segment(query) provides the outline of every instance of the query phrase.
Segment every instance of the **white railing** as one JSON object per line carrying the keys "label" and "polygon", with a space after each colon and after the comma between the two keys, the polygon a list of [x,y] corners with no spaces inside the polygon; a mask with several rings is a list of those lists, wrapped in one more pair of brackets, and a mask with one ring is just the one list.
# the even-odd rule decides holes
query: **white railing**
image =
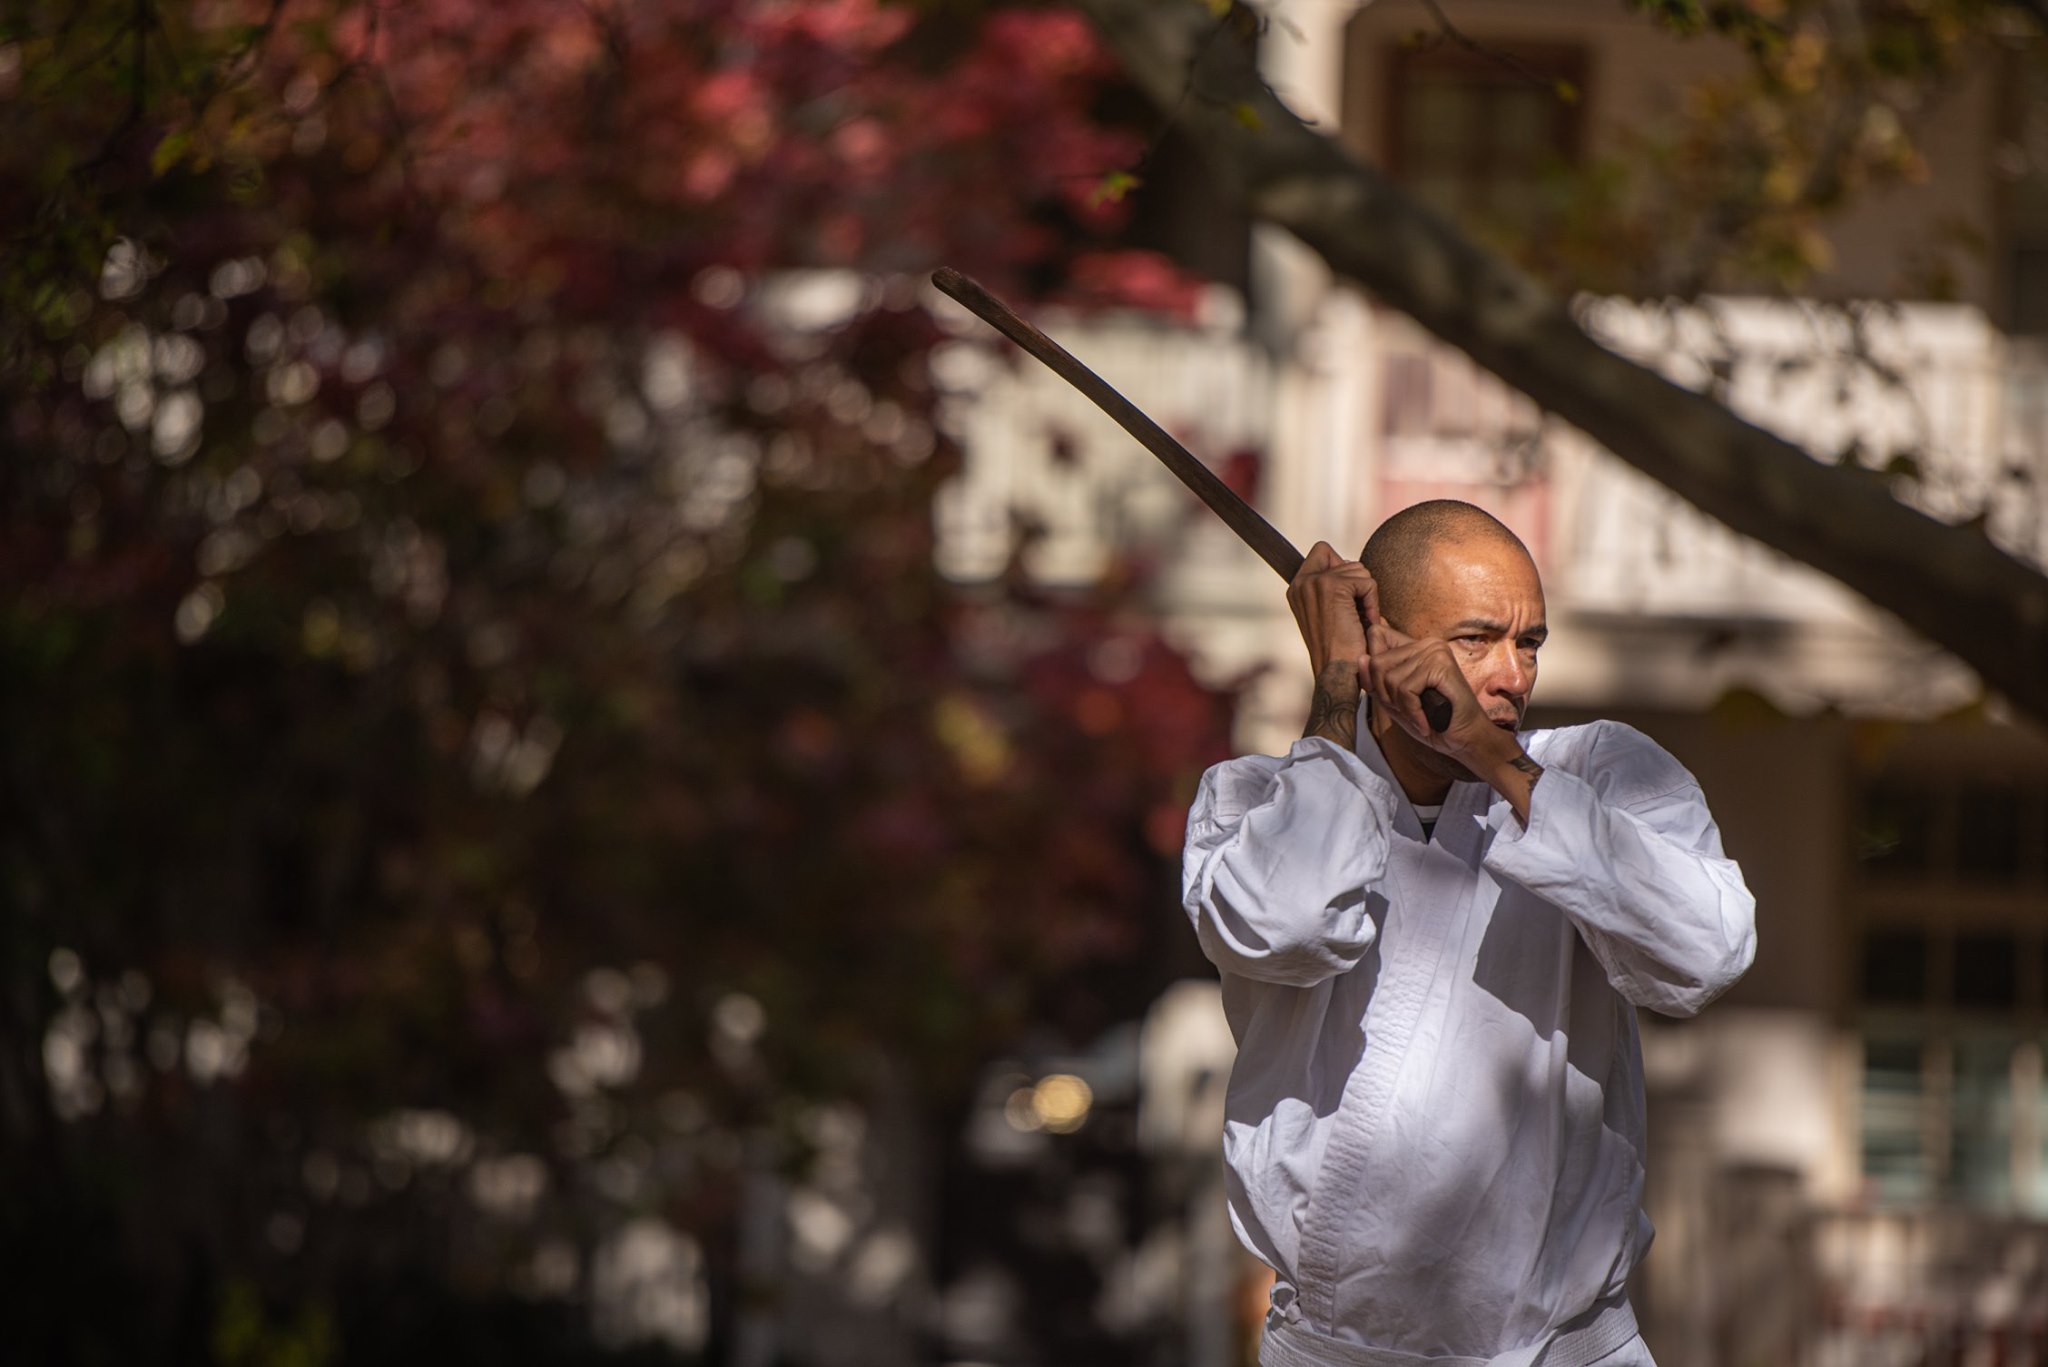
{"label": "white railing", "polygon": [[[1989,512],[1991,533],[2017,555],[2048,560],[2048,412],[2022,406],[2048,372],[2015,348],[1975,309],[1947,304],[1825,309],[1769,301],[1729,299],[1671,315],[1654,308],[1603,300],[1584,311],[1595,334],[1686,384],[1705,385],[1719,362],[1724,400],[1737,412],[1825,459],[1860,458],[1864,464],[1919,472],[1899,485],[1904,496],[1947,521]],[[1585,461],[1558,492],[1570,505],[1560,513],[1572,526],[1568,599],[1582,610],[1625,614],[1832,622],[1860,614],[1860,606],[1832,583],[1715,524],[1603,452]]]}
{"label": "white railing", "polygon": [[[1212,542],[1218,529],[1189,517],[1192,499],[1155,460],[1066,382],[1013,350],[994,351],[977,337],[939,357],[940,380],[958,396],[952,423],[968,454],[965,470],[941,497],[938,514],[940,568],[951,577],[975,581],[1001,571],[1015,548],[1020,520],[1038,529],[1027,567],[1042,582],[1080,584],[1101,576],[1114,553],[1177,550],[1182,558]],[[1262,465],[1270,455],[1274,426],[1273,369],[1262,351],[1244,341],[1227,314],[1211,326],[1181,326],[1119,313],[1086,320],[1056,317],[1040,320],[1083,361],[1215,467]]]}

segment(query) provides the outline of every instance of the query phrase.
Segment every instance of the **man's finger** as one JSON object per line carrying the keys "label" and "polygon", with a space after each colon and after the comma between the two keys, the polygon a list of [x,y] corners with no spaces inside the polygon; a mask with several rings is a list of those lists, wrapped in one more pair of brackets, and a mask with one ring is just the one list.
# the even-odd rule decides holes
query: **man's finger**
{"label": "man's finger", "polygon": [[1362,619],[1368,627],[1381,621],[1379,598],[1376,581],[1367,569],[1355,564],[1345,574],[1346,581],[1353,586],[1354,594],[1358,602]]}
{"label": "man's finger", "polygon": [[1326,570],[1342,562],[1342,558],[1334,548],[1326,541],[1318,541],[1305,556],[1299,574],[1316,573]]}
{"label": "man's finger", "polygon": [[1376,703],[1383,707],[1393,716],[1402,712],[1391,684],[1390,667],[1376,655],[1371,659],[1371,689]]}
{"label": "man's finger", "polygon": [[1376,659],[1376,670],[1384,680],[1385,700],[1391,715],[1403,723],[1405,729],[1418,734],[1427,728],[1420,715],[1419,691],[1426,680],[1426,673],[1417,668],[1421,663],[1413,654],[1403,654],[1382,663]]}
{"label": "man's finger", "polygon": [[1421,715],[1419,705],[1413,696],[1394,689],[1391,699],[1378,699],[1379,704],[1398,727],[1426,744],[1432,734]]}
{"label": "man's finger", "polygon": [[1366,669],[1361,675],[1367,694],[1398,723],[1428,745],[1447,731],[1457,708],[1451,700],[1460,692],[1469,694],[1471,690],[1453,664],[1448,674],[1426,664],[1436,653],[1418,649],[1418,644],[1401,637],[1398,645],[1391,643],[1396,633],[1377,625],[1367,627]]}
{"label": "man's finger", "polygon": [[1328,586],[1327,591],[1333,594],[1341,593],[1356,601],[1376,600],[1376,587],[1368,573],[1356,565],[1340,565],[1318,576],[1317,583]]}

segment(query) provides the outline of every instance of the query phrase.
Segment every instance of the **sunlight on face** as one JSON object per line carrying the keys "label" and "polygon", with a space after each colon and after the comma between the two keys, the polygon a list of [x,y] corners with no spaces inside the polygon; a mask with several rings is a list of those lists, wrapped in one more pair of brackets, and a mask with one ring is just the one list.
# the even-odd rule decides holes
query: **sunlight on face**
{"label": "sunlight on face", "polygon": [[1544,595],[1536,567],[1522,549],[1491,537],[1439,541],[1432,550],[1430,564],[1405,625],[1409,635],[1419,638],[1434,636],[1449,641],[1463,674],[1492,721],[1520,725],[1537,677],[1537,653],[1547,636]]}

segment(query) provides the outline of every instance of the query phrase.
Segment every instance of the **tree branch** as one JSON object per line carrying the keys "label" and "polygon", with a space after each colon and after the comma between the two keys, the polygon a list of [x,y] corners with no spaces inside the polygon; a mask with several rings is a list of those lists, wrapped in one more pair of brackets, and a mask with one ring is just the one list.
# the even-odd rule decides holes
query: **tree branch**
{"label": "tree branch", "polygon": [[1191,79],[1204,97],[1182,110],[1188,132],[1214,163],[1226,191],[1258,217],[1288,229],[1319,253],[1336,273],[1358,283],[1692,504],[1733,529],[1833,576],[1967,662],[2025,713],[2048,719],[2048,578],[1998,549],[1975,530],[1948,526],[1898,501],[1869,473],[1831,467],[1710,400],[1602,347],[1575,322],[1565,303],[1301,122],[1260,80],[1253,54],[1238,43],[1198,44],[1213,21],[1201,0],[1078,0],[1149,98],[1166,108]]}
{"label": "tree branch", "polygon": [[[1467,53],[1490,62],[1538,87],[1555,92],[1558,85],[1557,78],[1539,70],[1506,51],[1484,44],[1468,35],[1453,22],[1439,0],[1420,0],[1439,28],[1438,43],[1448,41]],[[1578,98],[1575,90],[1572,98]]]}

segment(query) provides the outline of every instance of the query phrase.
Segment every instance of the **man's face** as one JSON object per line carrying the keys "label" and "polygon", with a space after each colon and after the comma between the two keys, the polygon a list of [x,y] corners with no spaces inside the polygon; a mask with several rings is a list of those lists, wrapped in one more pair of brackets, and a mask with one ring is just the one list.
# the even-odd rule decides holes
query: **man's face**
{"label": "man's face", "polygon": [[1519,729],[1535,684],[1538,652],[1547,635],[1543,592],[1535,566],[1522,550],[1488,536],[1437,542],[1404,622],[1394,624],[1412,638],[1444,638],[1488,718],[1507,729]]}

